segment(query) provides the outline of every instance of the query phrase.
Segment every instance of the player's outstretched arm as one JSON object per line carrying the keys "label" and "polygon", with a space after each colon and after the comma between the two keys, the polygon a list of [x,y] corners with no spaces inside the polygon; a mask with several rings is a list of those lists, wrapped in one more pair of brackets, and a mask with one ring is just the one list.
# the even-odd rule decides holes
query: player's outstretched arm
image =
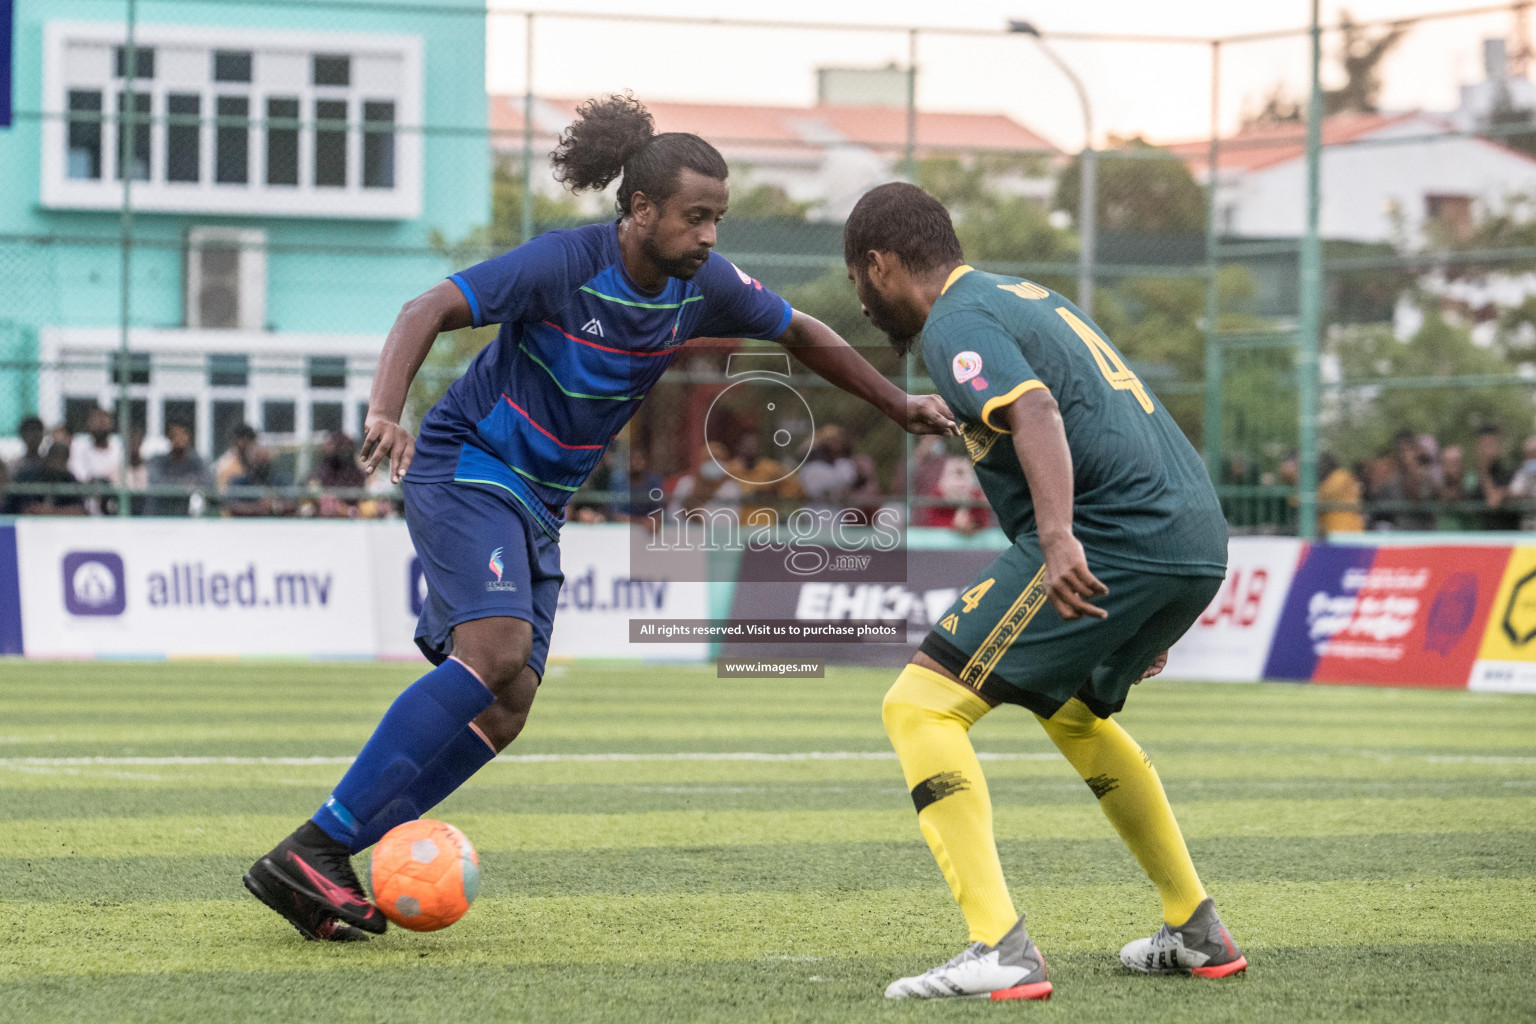
{"label": "player's outstretched arm", "polygon": [[1010,429],[1014,446],[1029,485],[1045,567],[1049,600],[1065,620],[1072,621],[1085,616],[1107,618],[1107,611],[1090,603],[1089,598],[1107,593],[1107,587],[1090,572],[1082,546],[1072,533],[1074,486],[1072,458],[1057,403],[1046,388],[1036,388],[1024,393],[1001,411]]}
{"label": "player's outstretched arm", "polygon": [[439,333],[473,326],[472,312],[464,295],[453,282],[446,281],[404,304],[386,339],[373,380],[360,455],[361,464],[370,473],[385,459],[389,459],[391,480],[398,485],[406,472],[414,455],[414,438],[399,424],[410,385]]}
{"label": "player's outstretched arm", "polygon": [[912,434],[958,434],[958,428],[945,402],[937,395],[910,396],[884,377],[835,331],[808,314],[794,309],[788,328],[775,340],[794,355],[802,364],[833,384],[873,405]]}

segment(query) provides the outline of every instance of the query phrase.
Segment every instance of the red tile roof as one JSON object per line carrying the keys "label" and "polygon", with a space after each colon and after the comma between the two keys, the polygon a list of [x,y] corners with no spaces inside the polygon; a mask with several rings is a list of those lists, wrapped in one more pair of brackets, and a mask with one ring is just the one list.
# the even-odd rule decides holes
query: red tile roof
{"label": "red tile roof", "polygon": [[[1306,125],[1299,122],[1248,127],[1236,135],[1219,140],[1218,163],[1223,171],[1253,171],[1305,156]],[[1343,145],[1386,128],[1419,118],[1447,131],[1452,130],[1450,125],[1429,114],[1415,111],[1395,114],[1344,113],[1325,118],[1321,133],[1323,146]],[[1185,160],[1192,172],[1202,175],[1207,172],[1209,140],[1195,140],[1171,144],[1166,147]]]}
{"label": "red tile roof", "polygon": [[[692,132],[739,156],[748,151],[815,150],[835,143],[848,143],[888,152],[899,152],[906,144],[906,111],[902,108],[851,106],[782,107],[645,101],[660,131]],[[1026,127],[1002,115],[918,111],[915,136],[917,144],[923,150],[1004,151],[1058,155],[1057,148]],[[490,124],[494,148],[504,151],[520,148],[523,128],[523,97],[494,94],[490,99]],[[536,101],[545,111],[554,108],[572,113],[582,100],[538,97]],[[535,129],[541,148],[554,139],[547,118],[535,115]]]}

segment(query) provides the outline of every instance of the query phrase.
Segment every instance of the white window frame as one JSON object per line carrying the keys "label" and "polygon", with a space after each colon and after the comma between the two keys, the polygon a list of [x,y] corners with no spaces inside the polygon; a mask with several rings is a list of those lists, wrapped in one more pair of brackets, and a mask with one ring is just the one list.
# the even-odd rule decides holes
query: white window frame
{"label": "white window frame", "polygon": [[[136,211],[391,220],[417,219],[422,213],[424,145],[423,124],[422,43],[420,36],[260,30],[241,27],[140,24],[135,27],[135,44],[141,48],[188,47],[208,52],[208,78],[201,86],[201,176],[197,183],[165,182],[165,96],[171,92],[192,92],[188,85],[167,86],[161,78],[135,81],[135,91],[151,95],[151,180],[131,182],[131,205]],[[44,26],[41,206],[52,209],[116,210],[122,207],[124,183],[116,178],[116,94],[126,83],[117,78],[90,82],[65,80],[65,55],[68,44],[126,45],[124,24],[51,20]],[[212,55],[214,50],[251,50],[259,65],[262,50],[348,55],[353,58],[379,56],[400,60],[402,73],[387,95],[358,87],[313,86],[307,66],[304,81],[279,87],[212,81]],[[98,180],[67,178],[68,92],[81,89],[102,91],[102,175]],[[244,185],[214,183],[216,101],[220,94],[250,96],[249,181]],[[313,184],[314,100],[344,98],[348,101],[347,185],[318,188]],[[266,186],[266,99],[295,97],[300,101],[299,186]],[[362,105],[369,100],[395,103],[395,183],[392,188],[362,187]]]}
{"label": "white window frame", "polygon": [[[188,397],[196,403],[195,435],[199,452],[210,459],[221,453],[212,451],[212,402],[244,398],[246,421],[256,427],[264,444],[285,445],[319,440],[311,425],[310,406],[315,401],[341,402],[344,431],[356,439],[362,436],[359,407],[367,402],[374,368],[384,340],[381,335],[134,328],[129,333],[129,351],[151,357],[150,383],[129,385],[129,399],[146,401],[146,436],[152,439],[164,435],[163,401]],[[119,391],[110,368],[121,339],[116,328],[43,328],[39,333],[39,356],[44,365],[58,366],[58,372],[41,375],[38,388],[38,413],[47,423],[62,422],[65,397],[92,397],[107,410],[115,407]],[[249,377],[245,388],[209,384],[206,356],[219,353],[248,355]],[[343,389],[314,389],[309,386],[307,356],[346,357],[349,372]],[[262,431],[261,406],[267,400],[287,400],[295,402],[295,431],[271,435]]]}
{"label": "white window frame", "polygon": [[190,329],[216,329],[202,323],[197,299],[202,287],[202,262],[199,256],[202,249],[209,246],[238,249],[238,285],[236,329],[261,330],[265,327],[267,278],[266,269],[266,232],[262,230],[209,226],[199,226],[188,229],[185,249],[184,298],[185,322]]}

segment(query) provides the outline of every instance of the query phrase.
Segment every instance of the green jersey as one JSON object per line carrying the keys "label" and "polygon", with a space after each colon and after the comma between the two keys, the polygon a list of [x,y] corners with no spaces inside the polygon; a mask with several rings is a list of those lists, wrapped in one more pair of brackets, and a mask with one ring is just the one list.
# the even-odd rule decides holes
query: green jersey
{"label": "green jersey", "polygon": [[1225,575],[1228,529],[1204,464],[1165,408],[1126,365],[1120,353],[1071,302],[1040,284],[963,267],[956,268],[932,309],[920,338],[928,373],[960,423],[979,480],[1009,539],[1037,531],[1030,492],[1002,410],[1031,389],[1048,388],[1059,407],[1073,462],[1074,486],[1073,531],[1091,559],[1127,568],[1178,575]]}

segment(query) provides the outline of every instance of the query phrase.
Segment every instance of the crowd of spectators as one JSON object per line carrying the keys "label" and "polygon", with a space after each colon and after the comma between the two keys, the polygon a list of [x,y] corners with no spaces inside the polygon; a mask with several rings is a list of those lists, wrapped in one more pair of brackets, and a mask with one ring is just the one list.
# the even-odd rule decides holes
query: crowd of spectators
{"label": "crowd of spectators", "polygon": [[385,471],[370,477],[357,462],[357,441],[339,431],[330,433],[315,449],[312,467],[299,484],[278,469],[276,453],[260,445],[255,430],[242,423],[232,431],[230,446],[210,465],[195,449],[192,425],[180,422],[167,423],[163,437],[149,441],[141,428],[130,431],[126,461],[112,414],[98,407],[87,414],[84,432],[73,434],[62,425],[49,430],[37,416],[24,418],[16,427],[23,453],[10,463],[0,463],[0,515],[117,515],[122,485],[132,492],[129,511],[134,515],[169,516],[384,518],[398,515],[397,503],[382,491],[391,490]]}
{"label": "crowd of spectators", "polygon": [[[1322,534],[1368,531],[1515,531],[1536,529],[1536,435],[1524,440],[1518,462],[1512,456],[1510,443],[1500,427],[1489,425],[1479,430],[1470,449],[1457,444],[1441,445],[1432,435],[1403,430],[1394,435],[1388,451],[1345,467],[1329,452],[1320,453],[1317,474],[1318,530]],[[1241,492],[1254,484],[1294,488],[1299,482],[1299,461],[1293,453],[1282,460],[1273,474],[1262,474],[1241,455],[1233,456],[1224,467],[1222,482]],[[1228,497],[1228,517],[1236,525],[1294,527],[1297,503],[1294,495],[1279,499],[1281,505],[1265,514],[1262,495],[1251,500]]]}
{"label": "crowd of spectators", "polygon": [[[1457,445],[1440,446],[1431,435],[1401,431],[1394,437],[1391,451],[1347,470],[1330,466],[1336,489],[1347,492],[1350,478],[1358,482],[1365,507],[1359,515],[1366,529],[1511,531],[1536,528],[1536,435],[1524,441],[1520,462],[1512,458],[1508,440],[1500,428],[1490,425],[1480,429],[1470,452]],[[1327,478],[1320,474],[1319,500],[1325,500]]]}
{"label": "crowd of spectators", "polygon": [[[210,464],[196,451],[191,425],[172,422],[152,444],[138,428],[130,433],[126,460],[110,412],[92,409],[78,435],[30,416],[17,425],[21,456],[0,466],[0,515],[116,515],[121,482],[126,482],[135,515],[171,516],[383,518],[399,515],[385,471],[368,475],[357,462],[357,442],[343,432],[331,432],[314,448],[310,468],[296,481],[244,423],[232,431],[229,447]],[[953,452],[944,438],[918,437],[910,464],[898,464],[884,487],[874,459],[856,450],[845,428],[830,424],[817,430],[807,449],[767,456],[755,431],[699,446],[687,468],[667,478],[655,470],[642,446],[611,450],[569,512],[574,522],[639,521],[663,512],[732,509],[748,524],[767,511],[850,511],[867,524],[881,507],[905,508],[910,468],[910,525],[973,534],[996,523],[968,457]],[[1470,530],[1536,530],[1536,434],[1524,440],[1518,461],[1501,429],[1486,425],[1468,449],[1405,430],[1394,436],[1389,452],[1345,467],[1326,451],[1319,456],[1317,500],[1319,532]],[[1262,474],[1240,454],[1224,466],[1223,484],[1296,486],[1300,466],[1294,454],[1281,460],[1273,474]],[[1297,503],[1293,494],[1281,501],[1273,522],[1244,523],[1229,509],[1235,525],[1294,526]]]}
{"label": "crowd of spectators", "polygon": [[[667,478],[654,471],[644,448],[612,449],[572,506],[571,518],[579,522],[638,521],[663,513],[732,510],[745,525],[766,522],[765,513],[775,512],[780,519],[797,510],[840,513],[847,525],[868,525],[881,508],[903,509],[906,504],[906,467],[899,464],[884,487],[875,461],[869,454],[856,451],[846,430],[837,424],[819,428],[806,448],[777,457],[764,455],[758,434],[746,430],[728,442],[716,439],[698,447],[686,469]],[[951,453],[942,437],[918,438],[912,463],[912,525],[944,528],[970,535],[994,523],[969,458]],[[627,500],[599,501],[597,495],[627,494]],[[627,481],[619,468],[627,457]]]}

